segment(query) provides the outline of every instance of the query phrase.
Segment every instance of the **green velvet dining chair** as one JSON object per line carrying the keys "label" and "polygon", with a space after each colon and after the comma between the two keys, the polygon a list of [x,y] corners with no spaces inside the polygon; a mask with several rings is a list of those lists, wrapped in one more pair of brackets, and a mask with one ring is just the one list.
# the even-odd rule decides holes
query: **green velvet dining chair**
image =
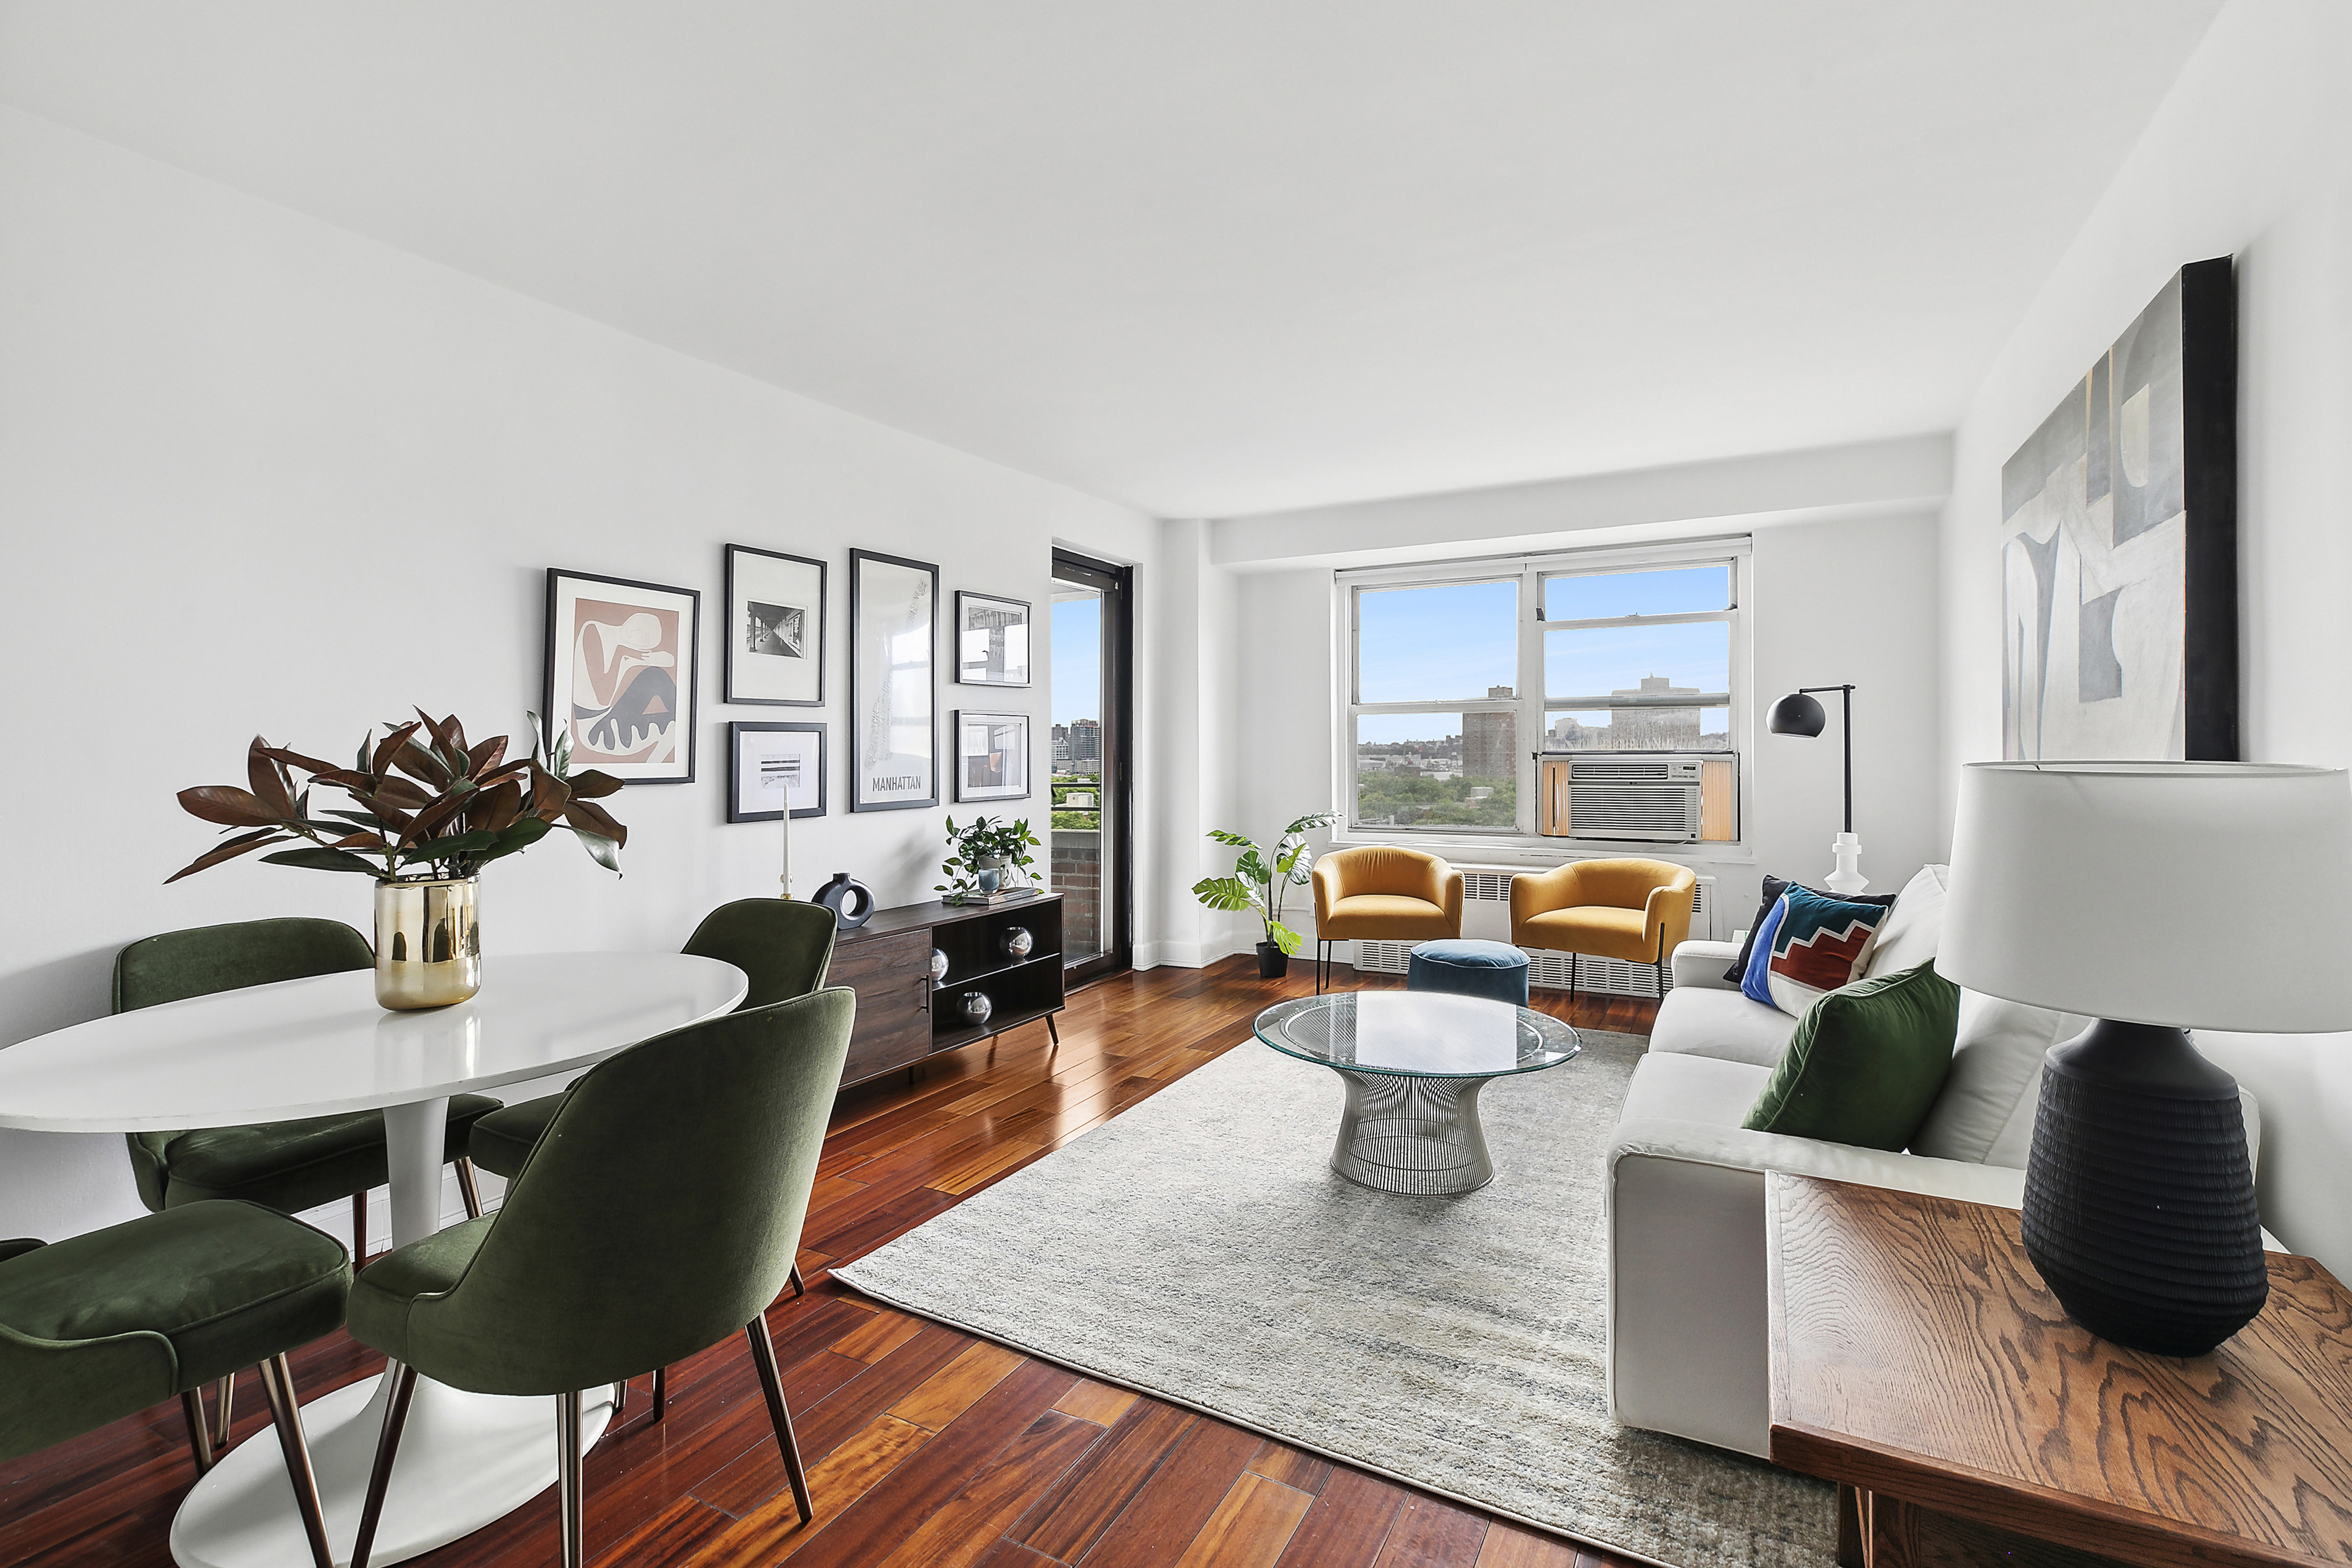
{"label": "green velvet dining chair", "polygon": [[584,1563],[581,1391],[614,1384],[698,1352],[738,1332],[746,1336],[802,1521],[814,1514],[764,1314],[780,1291],[795,1256],[856,1015],[855,993],[839,987],[685,1026],[627,1048],[593,1068],[573,1085],[496,1212],[391,1252],[358,1275],[348,1309],[352,1336],[387,1355],[394,1383],[351,1563],[366,1568],[417,1375],[483,1394],[555,1396],[563,1563],[572,1568]]}
{"label": "green velvet dining chair", "polygon": [[58,1243],[0,1240],[0,1462],[41,1449],[179,1395],[199,1475],[215,1462],[199,1390],[247,1366],[258,1366],[314,1564],[330,1568],[332,1562],[287,1352],[341,1327],[352,1275],[347,1253],[332,1237],[255,1203],[226,1201],[173,1208]]}
{"label": "green velvet dining chair", "polygon": [[[125,1134],[139,1194],[150,1210],[160,1211],[210,1199],[244,1199],[289,1215],[348,1197],[352,1205],[353,1256],[366,1258],[366,1194],[389,1180],[383,1113],[370,1110],[264,1124]],[[362,933],[341,922],[320,919],[280,918],[185,930],[150,937],[120,950],[112,970],[111,1011],[121,1013],[259,984],[373,968],[373,953]],[[454,1163],[467,1215],[482,1212],[467,1144],[473,1126],[502,1103],[477,1094],[452,1097],[444,1143],[445,1161]],[[215,1431],[224,1442],[232,1419],[233,1382],[223,1382]]]}
{"label": "green velvet dining chair", "polygon": [[[830,907],[781,899],[742,899],[719,907],[705,917],[681,950],[685,953],[730,963],[746,973],[751,984],[739,1012],[804,995],[824,984],[838,923]],[[563,1100],[560,1092],[499,1110],[475,1123],[468,1146],[474,1165],[509,1179],[518,1173]]]}

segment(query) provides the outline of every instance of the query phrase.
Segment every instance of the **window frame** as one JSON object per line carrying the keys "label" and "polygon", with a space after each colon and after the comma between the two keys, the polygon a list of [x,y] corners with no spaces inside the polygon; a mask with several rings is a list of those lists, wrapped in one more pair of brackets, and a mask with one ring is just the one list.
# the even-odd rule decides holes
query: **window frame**
{"label": "window frame", "polygon": [[[1412,842],[1432,849],[1485,850],[1502,858],[1558,858],[1563,854],[1626,847],[1623,841],[1545,837],[1537,831],[1537,755],[1551,703],[1544,684],[1547,632],[1722,621],[1729,625],[1728,749],[1738,760],[1741,795],[1747,799],[1753,748],[1753,722],[1747,699],[1752,659],[1748,607],[1752,592],[1750,539],[1738,535],[1662,543],[1439,561],[1408,565],[1338,570],[1333,573],[1335,798],[1341,816],[1332,834],[1334,843]],[[1517,581],[1517,668],[1513,697],[1368,703],[1360,700],[1360,599],[1365,591],[1476,584]],[[1357,733],[1361,718],[1391,714],[1510,712],[1516,716],[1517,809],[1515,826],[1437,827],[1368,826],[1359,822]],[[1729,567],[1730,605],[1723,610],[1548,622],[1543,617],[1542,593],[1546,578],[1612,574],[1719,563]],[[1749,852],[1744,810],[1739,838],[1724,844],[1652,846],[1647,852],[1746,859]]]}

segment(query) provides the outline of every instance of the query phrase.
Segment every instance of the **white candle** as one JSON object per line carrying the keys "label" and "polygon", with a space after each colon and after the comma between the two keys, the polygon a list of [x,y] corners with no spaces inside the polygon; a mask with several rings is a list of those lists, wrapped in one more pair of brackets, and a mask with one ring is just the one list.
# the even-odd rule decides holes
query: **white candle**
{"label": "white candle", "polygon": [[784,803],[785,810],[781,820],[782,833],[782,868],[779,879],[782,889],[781,898],[791,900],[790,878],[791,868],[790,829],[791,815],[788,791]]}

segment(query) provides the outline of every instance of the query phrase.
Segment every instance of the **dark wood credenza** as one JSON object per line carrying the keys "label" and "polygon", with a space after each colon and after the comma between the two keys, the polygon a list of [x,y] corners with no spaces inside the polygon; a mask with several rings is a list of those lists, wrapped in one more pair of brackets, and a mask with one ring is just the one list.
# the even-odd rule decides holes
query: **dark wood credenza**
{"label": "dark wood credenza", "polygon": [[[826,984],[851,987],[858,997],[857,1017],[843,1079],[845,1088],[911,1067],[940,1052],[953,1050],[1042,1019],[1053,1029],[1053,1016],[1065,1006],[1061,893],[1050,893],[996,906],[951,906],[936,901],[877,910],[865,925],[838,934]],[[965,1023],[961,1000],[973,990],[988,994],[993,1008],[985,1024]],[[1028,956],[1017,960],[1004,955],[1002,941],[1015,927],[1028,930],[1034,941]],[[929,976],[933,948],[949,955],[948,974],[935,984]]]}

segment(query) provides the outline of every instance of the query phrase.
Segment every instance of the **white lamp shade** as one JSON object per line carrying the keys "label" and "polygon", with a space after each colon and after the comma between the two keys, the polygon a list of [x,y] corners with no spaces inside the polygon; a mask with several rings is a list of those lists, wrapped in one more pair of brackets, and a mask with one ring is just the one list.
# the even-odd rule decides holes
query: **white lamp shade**
{"label": "white lamp shade", "polygon": [[2252,763],[1979,763],[1962,768],[1950,882],[1937,965],[1941,975],[1971,990],[2038,1006],[2124,1022],[2266,1033],[2303,1033],[2352,1029],[2352,933],[2339,910],[2352,869],[2352,784],[2344,771]]}

